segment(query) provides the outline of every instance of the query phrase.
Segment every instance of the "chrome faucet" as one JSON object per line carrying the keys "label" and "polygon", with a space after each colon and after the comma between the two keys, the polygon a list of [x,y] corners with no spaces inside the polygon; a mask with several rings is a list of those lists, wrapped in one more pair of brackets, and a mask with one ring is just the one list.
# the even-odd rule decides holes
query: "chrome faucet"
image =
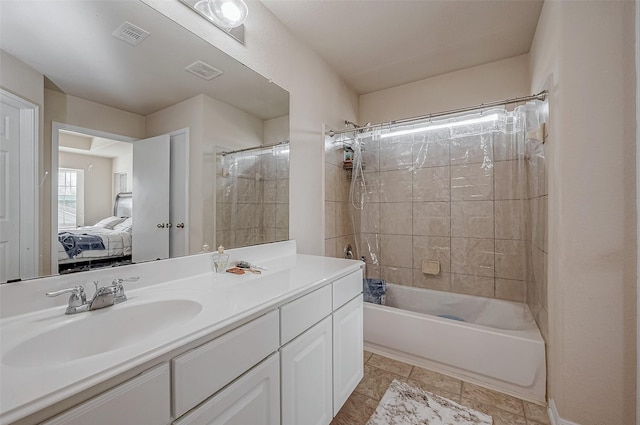
{"label": "chrome faucet", "polygon": [[124,290],[123,282],[136,282],[140,277],[132,277],[128,278],[120,278],[114,279],[110,286],[98,287],[98,281],[93,282],[96,288],[95,292],[91,300],[87,301],[85,292],[83,287],[79,285],[74,287],[46,293],[47,297],[55,297],[67,293],[71,293],[65,314],[73,314],[100,309],[114,305],[123,302],[127,300]]}

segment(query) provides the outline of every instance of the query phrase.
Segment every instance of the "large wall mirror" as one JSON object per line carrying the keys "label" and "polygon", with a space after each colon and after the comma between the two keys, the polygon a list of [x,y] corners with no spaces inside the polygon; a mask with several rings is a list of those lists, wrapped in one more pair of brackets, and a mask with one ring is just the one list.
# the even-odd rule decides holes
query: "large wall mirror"
{"label": "large wall mirror", "polygon": [[4,1],[0,2],[0,84],[2,103],[0,150],[0,226],[0,282],[94,269],[199,253],[204,245],[236,247],[288,239],[288,187],[289,93],[138,0],[118,1]]}

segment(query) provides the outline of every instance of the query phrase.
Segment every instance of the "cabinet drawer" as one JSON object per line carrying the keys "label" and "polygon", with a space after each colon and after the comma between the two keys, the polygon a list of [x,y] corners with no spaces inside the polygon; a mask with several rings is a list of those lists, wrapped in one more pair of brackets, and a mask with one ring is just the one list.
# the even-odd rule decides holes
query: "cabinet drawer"
{"label": "cabinet drawer", "polygon": [[289,303],[281,307],[281,344],[283,345],[312,326],[323,318],[330,314],[332,310],[331,305],[331,285],[328,285],[315,291]]}
{"label": "cabinet drawer", "polygon": [[164,363],[87,401],[44,423],[41,425],[84,425],[88,424],[97,425],[130,424],[165,425],[170,421],[170,380],[169,365]]}
{"label": "cabinet drawer", "polygon": [[358,270],[333,282],[333,311],[339,308],[357,295],[362,292],[363,282],[362,270]]}
{"label": "cabinet drawer", "polygon": [[177,357],[172,360],[173,386],[173,414],[177,418],[218,391],[223,387],[278,349],[278,327],[279,323],[277,310],[276,310],[197,348]]}
{"label": "cabinet drawer", "polygon": [[276,353],[225,389],[182,418],[174,422],[174,425],[205,425],[234,423],[252,425],[280,425],[280,379],[279,354]]}

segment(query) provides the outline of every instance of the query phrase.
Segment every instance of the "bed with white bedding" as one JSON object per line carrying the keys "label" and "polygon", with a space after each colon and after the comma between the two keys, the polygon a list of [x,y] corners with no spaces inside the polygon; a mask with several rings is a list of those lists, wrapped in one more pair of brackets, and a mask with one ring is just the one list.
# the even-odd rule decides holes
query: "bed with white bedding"
{"label": "bed with white bedding", "polygon": [[[114,205],[114,216],[107,217],[92,226],[68,229],[59,229],[57,247],[58,268],[60,273],[84,270],[97,267],[107,267],[111,265],[124,264],[131,262],[132,248],[132,216],[131,193],[118,193]],[[94,243],[87,243],[82,240],[92,240]]]}

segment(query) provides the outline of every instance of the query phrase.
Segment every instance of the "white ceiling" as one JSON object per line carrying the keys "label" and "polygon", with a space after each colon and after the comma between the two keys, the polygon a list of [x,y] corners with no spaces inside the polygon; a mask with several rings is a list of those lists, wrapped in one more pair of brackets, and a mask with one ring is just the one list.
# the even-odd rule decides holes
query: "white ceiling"
{"label": "white ceiling", "polygon": [[[144,116],[202,93],[263,119],[270,119],[288,114],[289,97],[287,92],[138,0],[114,1],[109,0],[33,1],[0,0],[0,48],[41,72],[65,93]],[[137,47],[133,47],[111,35],[126,20],[152,34]],[[200,59],[224,72],[221,76],[207,81],[186,72],[184,68]]]}
{"label": "white ceiling", "polygon": [[386,0],[382,1],[364,0],[261,0],[280,21],[324,58],[359,95],[431,77],[436,75],[467,68],[527,53],[531,45],[542,6],[542,0]]}

